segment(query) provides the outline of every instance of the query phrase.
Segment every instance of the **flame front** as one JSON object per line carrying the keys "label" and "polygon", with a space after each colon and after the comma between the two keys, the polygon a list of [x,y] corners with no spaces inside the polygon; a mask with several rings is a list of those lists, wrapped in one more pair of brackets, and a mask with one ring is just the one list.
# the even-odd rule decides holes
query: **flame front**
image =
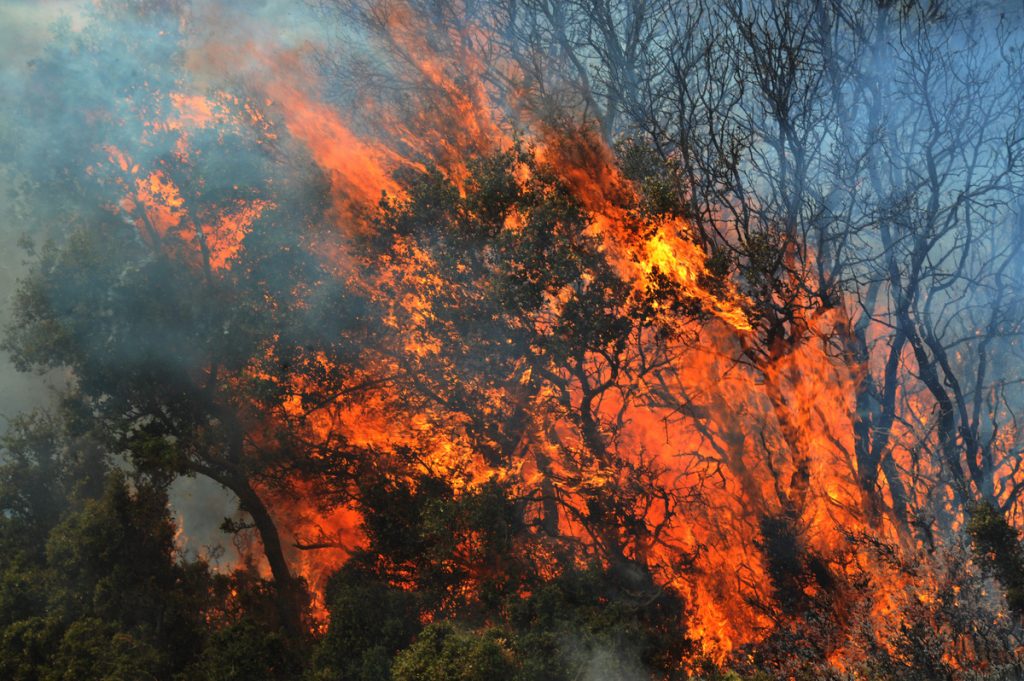
{"label": "flame front", "polygon": [[[793,625],[795,615],[828,603],[840,631],[825,653],[838,669],[852,669],[866,657],[861,629],[873,631],[873,644],[894,650],[902,613],[946,598],[943,565],[913,564],[923,555],[942,560],[895,512],[893,482],[916,509],[935,506],[931,485],[941,475],[920,458],[921,447],[937,443],[931,417],[939,408],[924,389],[909,344],[888,363],[894,335],[875,319],[866,324],[872,347],[866,360],[849,351],[862,314],[849,291],[827,303],[813,297],[814,253],[802,254],[792,269],[785,334],[774,332],[731,268],[715,268],[712,251],[685,216],[642,211],[642,189],[620,171],[615,154],[593,129],[547,126],[525,100],[498,96],[483,76],[497,68],[512,83],[523,78],[512,65],[480,63],[491,35],[478,25],[427,42],[425,20],[403,3],[390,3],[376,39],[391,51],[393,76],[417,96],[396,102],[368,95],[350,110],[329,104],[307,60],[297,51],[248,48],[266,77],[246,86],[246,95],[183,88],[166,96],[171,108],[146,121],[148,134],[173,136],[173,153],[150,159],[110,144],[91,171],[122,194],[111,210],[132,224],[150,249],[194,265],[197,276],[230,277],[254,224],[279,207],[276,186],[249,193],[243,187],[199,211],[199,135],[237,134],[253,138],[271,156],[309,158],[329,187],[329,219],[293,247],[313,250],[332,275],[381,311],[378,344],[353,351],[346,364],[323,350],[286,363],[270,340],[237,380],[272,386],[282,400],[247,406],[260,414],[250,440],[272,449],[277,428],[290,433],[307,465],[259,488],[294,545],[290,566],[315,592],[365,539],[354,491],[337,487],[323,461],[340,443],[365,457],[361,474],[411,482],[423,473],[445,479],[458,496],[499,480],[525,502],[525,517],[537,520],[527,539],[539,565],[564,542],[579,544],[581,556],[644,566],[658,583],[685,593],[700,654],[725,662]],[[477,189],[476,162],[505,155],[513,193],[562,190],[583,210],[579,242],[600,256],[558,291],[551,291],[509,325],[524,338],[554,341],[568,312],[590,296],[600,296],[608,313],[641,320],[603,346],[586,347],[560,367],[546,363],[552,351],[507,338],[510,350],[493,376],[473,374],[458,363],[485,362],[443,310],[484,300],[496,282],[474,279],[473,267],[495,267],[486,254],[453,252],[455,240],[434,248],[418,234],[380,234],[382,212],[400,212],[413,203],[408,178],[434,174],[456,199],[469,202]],[[867,380],[888,370],[901,376],[885,462],[894,473],[865,487],[858,452],[859,402]],[[499,214],[492,240],[513,243],[539,215],[520,205]],[[787,583],[772,563],[771,546],[790,545],[800,572]],[[1020,479],[1008,456],[993,479]],[[973,653],[966,649],[947,652],[960,667],[970,667]],[[634,500],[632,508],[600,508],[610,498]],[[472,577],[453,598],[473,599]],[[516,442],[498,442],[515,420]],[[994,446],[1011,447],[1015,434],[1006,431]],[[664,496],[644,496],[640,488],[664,490]],[[459,549],[472,555],[473,538]]]}

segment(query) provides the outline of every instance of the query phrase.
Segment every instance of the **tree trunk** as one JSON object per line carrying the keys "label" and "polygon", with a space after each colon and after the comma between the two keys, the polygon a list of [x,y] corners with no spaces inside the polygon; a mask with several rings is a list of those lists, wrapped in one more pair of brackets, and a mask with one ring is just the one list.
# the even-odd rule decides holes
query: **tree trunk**
{"label": "tree trunk", "polygon": [[303,622],[302,614],[305,594],[299,583],[291,574],[276,525],[266,505],[253,488],[248,479],[238,474],[217,475],[208,473],[211,478],[238,496],[240,509],[249,514],[259,535],[274,583],[281,622],[290,636],[298,641],[309,633]]}

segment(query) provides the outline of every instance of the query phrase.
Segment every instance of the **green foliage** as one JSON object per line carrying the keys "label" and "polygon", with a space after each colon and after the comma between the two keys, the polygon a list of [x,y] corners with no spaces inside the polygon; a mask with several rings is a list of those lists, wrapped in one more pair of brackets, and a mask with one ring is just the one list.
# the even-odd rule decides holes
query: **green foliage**
{"label": "green foliage", "polygon": [[685,616],[682,599],[668,588],[662,588],[653,594],[634,592],[620,577],[609,571],[594,567],[587,570],[570,570],[538,588],[534,595],[508,604],[510,626],[515,630],[516,647],[523,659],[524,678],[534,679],[574,679],[599,664],[603,679],[632,679],[644,669],[669,675],[677,672],[679,663],[691,649],[692,642],[687,639]]}
{"label": "green foliage", "polygon": [[[387,681],[392,669],[396,678],[477,678],[475,669],[492,663],[499,666],[493,673],[527,681],[567,681],[581,674],[614,674],[606,678],[633,679],[646,668],[673,675],[691,644],[685,636],[686,620],[682,599],[670,590],[637,588],[636,576],[597,567],[587,570],[569,570],[549,583],[539,579],[529,555],[520,554],[520,542],[527,541],[526,528],[518,523],[506,489],[494,482],[457,495],[442,481],[425,475],[411,484],[371,477],[362,481],[360,499],[369,545],[332,578],[326,596],[331,623],[315,657],[315,678]],[[422,618],[431,617],[437,624],[420,632]],[[465,658],[474,660],[471,667],[459,666]],[[468,583],[474,586],[468,593],[458,588]]]}
{"label": "green foliage", "polygon": [[[0,678],[18,681],[106,681],[167,679],[190,670],[187,679],[205,673],[209,679],[231,678],[228,672],[244,659],[246,672],[234,678],[293,679],[298,667],[270,618],[252,620],[263,611],[257,606],[262,582],[211,574],[204,562],[184,563],[178,559],[174,541],[176,528],[168,512],[166,492],[146,476],[131,476],[108,462],[100,447],[86,435],[71,435],[60,420],[38,415],[15,422],[0,448]],[[230,597],[230,591],[245,591],[244,597]]]}
{"label": "green foliage", "polygon": [[[472,490],[456,494],[449,483],[436,477],[425,475],[393,480],[369,475],[359,482],[359,505],[369,542],[368,555],[378,556],[380,573],[418,593],[422,607],[433,608],[443,604],[450,610],[497,607],[505,595],[519,584],[525,568],[516,552],[515,538],[524,531],[506,487],[492,481]],[[471,580],[476,586],[467,594],[462,586]]]}
{"label": "green foliage", "polygon": [[1024,549],[1021,545],[1019,532],[1010,525],[1003,514],[990,503],[979,502],[971,510],[968,517],[967,531],[973,542],[976,557],[983,567],[999,580],[1006,592],[1007,601],[1011,609],[1019,615],[1024,614]]}
{"label": "green foliage", "polygon": [[56,617],[29,616],[5,624],[0,631],[0,677],[14,681],[42,681],[48,675],[54,651],[60,643],[64,627]]}
{"label": "green foliage", "polygon": [[392,660],[398,651],[407,646],[420,628],[419,596],[410,591],[392,586],[381,580],[372,565],[372,557],[358,554],[330,579],[326,594],[327,606],[330,616],[328,629],[314,659],[315,678],[324,680],[355,681],[389,681]]}
{"label": "green foliage", "polygon": [[296,657],[299,651],[278,631],[273,631],[246,618],[213,632],[209,638],[197,664],[181,677],[183,681],[190,679],[202,679],[206,681],[249,681],[255,679],[263,681],[282,681],[299,677],[303,663]]}
{"label": "green foliage", "polygon": [[50,664],[52,670],[45,678],[49,681],[141,681],[159,678],[159,671],[164,664],[163,658],[153,646],[137,638],[131,633],[119,629],[115,624],[94,618],[83,618],[72,623],[65,632]]}
{"label": "green foliage", "polygon": [[624,176],[636,185],[640,194],[642,211],[649,214],[677,215],[686,217],[686,204],[682,201],[683,185],[682,171],[677,164],[666,160],[647,140],[637,137],[629,137],[621,140],[615,145],[616,157]]}
{"label": "green foliage", "polygon": [[399,654],[395,660],[393,670],[393,681],[512,681],[515,677],[515,666],[513,656],[498,630],[475,632],[463,630],[450,623],[443,622],[430,625],[422,631],[413,645]]}

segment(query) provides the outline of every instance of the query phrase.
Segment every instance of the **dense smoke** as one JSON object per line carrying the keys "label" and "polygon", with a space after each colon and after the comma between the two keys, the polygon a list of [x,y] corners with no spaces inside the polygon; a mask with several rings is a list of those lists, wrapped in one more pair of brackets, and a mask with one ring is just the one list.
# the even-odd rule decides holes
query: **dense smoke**
{"label": "dense smoke", "polygon": [[[64,10],[76,6],[74,2],[62,3],[12,2],[0,7],[0,60],[3,66],[0,81],[5,100],[12,101],[19,96],[24,85],[28,60],[41,52],[49,38],[48,26],[58,18]],[[0,302],[0,320],[8,321],[9,292],[15,290],[17,279],[24,273],[23,264],[25,257],[18,245],[23,233],[19,225],[16,193],[6,190],[0,197],[0,213],[3,217],[0,227],[0,250],[4,255],[0,263],[0,288],[5,294]],[[48,396],[41,381],[35,376],[16,372],[4,356],[0,361],[0,418],[5,420],[15,414],[44,404]],[[17,170],[8,163],[2,168],[4,188],[12,187]],[[5,115],[4,125],[9,130],[13,129],[14,121]]]}
{"label": "dense smoke", "polygon": [[[10,322],[10,308],[19,278],[27,273],[25,244],[39,245],[60,234],[61,226],[32,215],[33,209],[18,188],[27,173],[48,171],[43,165],[53,160],[36,157],[31,146],[18,146],[16,136],[23,133],[41,137],[57,147],[69,145],[82,133],[73,114],[64,125],[40,128],[23,105],[32,95],[33,86],[48,87],[37,72],[38,60],[70,31],[80,31],[95,20],[96,4],[85,0],[25,0],[0,5],[0,90],[7,105],[3,112],[3,139],[7,158],[0,168],[6,189],[0,197],[0,288],[0,322],[5,328]],[[230,40],[242,45],[263,39],[276,50],[312,44],[319,30],[309,9],[300,3],[270,0],[265,2],[197,2],[189,8],[194,31],[188,45],[197,54],[225,48]],[[207,479],[189,477],[174,481],[170,500],[183,529],[182,548],[193,555],[203,555],[228,566],[240,559],[230,537],[219,530],[224,517],[237,517],[237,499]],[[66,387],[67,373],[60,369],[44,373],[16,371],[5,352],[0,355],[0,430],[12,417],[48,406]],[[195,81],[210,89],[225,85],[228,79],[260,78],[254,55],[241,51],[233,63],[238,72],[212,73],[195,64]],[[131,32],[139,30],[138,43],[152,39],[153,34],[174,29],[174,17],[150,17],[155,24],[135,26],[127,16],[120,27],[111,27],[132,44]],[[130,50],[123,52],[118,60],[125,71],[125,83],[154,66]],[[87,80],[101,77],[84,59],[81,64],[67,63]],[[72,111],[80,104],[69,94],[56,93],[60,106]],[[111,92],[111,82],[96,82],[93,88],[98,95]]]}

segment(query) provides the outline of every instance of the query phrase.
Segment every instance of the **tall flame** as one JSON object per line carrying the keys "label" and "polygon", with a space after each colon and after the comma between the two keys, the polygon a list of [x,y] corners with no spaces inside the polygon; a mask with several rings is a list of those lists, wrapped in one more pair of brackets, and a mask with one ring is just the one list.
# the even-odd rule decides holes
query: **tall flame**
{"label": "tall flame", "polygon": [[[800,585],[801,597],[812,603],[828,579],[853,581],[871,574],[868,603],[842,605],[867,612],[880,641],[898,634],[892,613],[934,599],[942,586],[932,572],[920,571],[915,582],[860,541],[864,536],[891,547],[907,542],[891,522],[867,517],[854,449],[859,382],[883,360],[877,350],[864,367],[839,350],[853,324],[843,304],[818,312],[810,301],[800,301],[788,340],[766,347],[757,346],[758,320],[736,285],[714,281],[706,253],[683,218],[668,216],[637,228],[637,189],[618,171],[612,151],[587,131],[558,131],[540,124],[514,132],[512,122],[530,119],[495,105],[471,48],[445,55],[427,44],[415,13],[398,3],[381,28],[424,98],[399,115],[367,105],[367,116],[351,116],[318,98],[321,89],[311,70],[294,50],[249,55],[268,69],[252,100],[187,92],[173,93],[174,111],[153,126],[179,133],[178,161],[188,161],[192,132],[216,125],[251,125],[278,116],[289,136],[300,142],[331,184],[334,226],[342,242],[373,230],[370,218],[383,196],[402,198],[398,172],[436,167],[463,191],[469,158],[526,143],[544,166],[555,172],[589,214],[589,229],[623,280],[638,293],[670,283],[701,312],[678,322],[677,341],[656,373],[634,370],[640,384],[615,393],[599,406],[601,418],[618,423],[617,448],[635,468],[653,462],[656,480],[684,500],[681,508],[646,508],[644,520],[665,530],[635,551],[652,567],[658,580],[687,594],[693,611],[693,631],[707,655],[720,660],[785,623],[766,606],[774,601],[771,568],[763,551],[774,518],[791,528],[808,556],[828,557],[830,574]],[[507,468],[488,464],[474,448],[457,416],[403,410],[385,384],[353,403],[345,400],[310,406],[295,397],[278,417],[302,422],[312,441],[326,442],[340,433],[352,445],[382,453],[414,444],[431,452],[421,467],[434,473],[469,471],[467,489],[499,476],[525,491],[539,487],[546,476],[561,475],[565,504],[582,504],[583,491],[620,483],[608,469],[558,470],[556,439],[573,444],[563,415],[544,414],[550,421],[531,436],[536,453]],[[252,224],[272,205],[260,200],[230,202],[218,216],[189,215],[182,193],[163,166],[145,167],[111,146],[107,161],[125,195],[118,207],[148,240],[178,235],[185,256],[217,272],[229,268]],[[297,479],[289,495],[274,495],[276,516],[301,545],[321,544],[327,549],[293,551],[293,568],[316,589],[362,540],[357,512],[346,506],[327,513],[313,504],[310,483]],[[390,263],[378,263],[378,280],[357,283],[368,290],[384,290],[398,278],[416,292],[388,302],[395,310],[389,322],[411,358],[435,355],[444,340],[423,331],[431,313],[431,298],[443,292],[445,272],[413,242],[397,241]],[[913,466],[913,440],[931,437],[909,418],[893,427],[895,465],[907,471]],[[856,662],[861,653],[840,643],[829,653],[837,666]],[[924,421],[933,404],[921,395],[903,395]],[[335,264],[350,276],[359,275],[348,247]],[[454,43],[472,46],[489,38],[475,28]],[[297,372],[289,389],[297,397],[304,392],[303,377]],[[538,406],[553,402],[542,388],[530,397]],[[560,531],[588,540],[567,520]],[[510,215],[503,229],[519,230],[516,215]],[[530,369],[523,367],[519,383],[531,384]],[[332,370],[328,358],[320,357],[323,373]],[[925,496],[928,491],[911,485],[911,494]]]}

